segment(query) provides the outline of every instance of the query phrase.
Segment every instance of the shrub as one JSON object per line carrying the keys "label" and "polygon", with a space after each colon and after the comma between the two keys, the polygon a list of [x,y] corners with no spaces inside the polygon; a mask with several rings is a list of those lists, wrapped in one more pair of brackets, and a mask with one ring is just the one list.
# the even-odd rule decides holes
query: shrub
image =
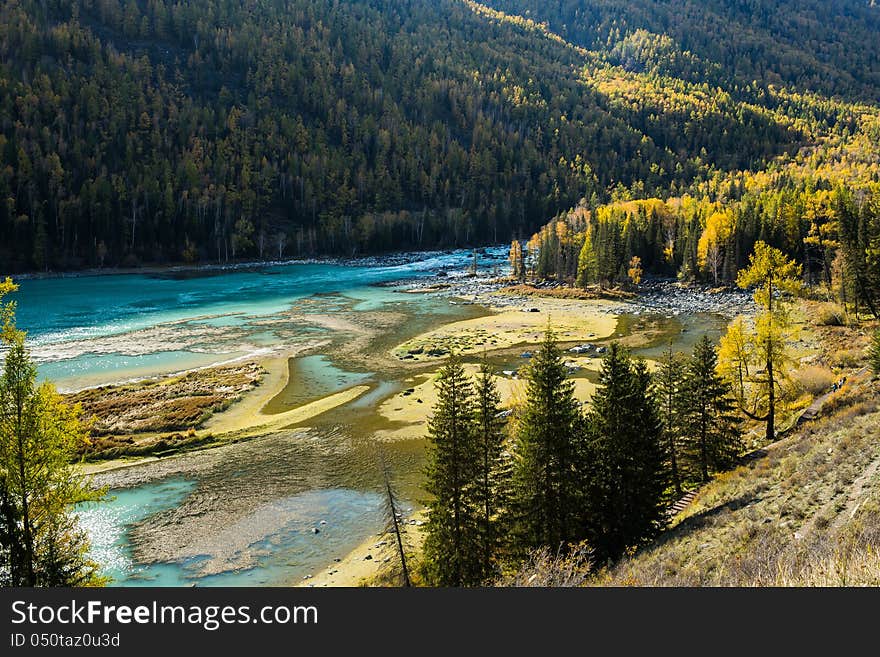
{"label": "shrub", "polygon": [[860,350],[854,349],[845,349],[843,350],[839,350],[834,353],[832,359],[834,365],[844,368],[855,368],[862,362],[863,354]]}
{"label": "shrub", "polygon": [[843,326],[846,322],[845,310],[839,305],[831,303],[827,303],[821,305],[818,309],[816,315],[815,324],[823,326]]}
{"label": "shrub", "polygon": [[875,333],[868,351],[868,357],[871,368],[876,375],[880,376],[880,328]]}
{"label": "shrub", "polygon": [[807,366],[798,370],[793,373],[793,378],[797,385],[800,389],[813,395],[821,394],[827,391],[832,385],[836,379],[835,375],[828,369],[820,366]]}

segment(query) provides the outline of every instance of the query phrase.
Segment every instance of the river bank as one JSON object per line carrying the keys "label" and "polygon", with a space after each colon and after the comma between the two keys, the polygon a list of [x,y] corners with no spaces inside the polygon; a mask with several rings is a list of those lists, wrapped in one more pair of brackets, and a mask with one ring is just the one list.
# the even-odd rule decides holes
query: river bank
{"label": "river bank", "polygon": [[[421,261],[425,259],[449,255],[455,252],[454,250],[409,251],[350,257],[319,256],[240,261],[232,263],[183,263],[147,264],[142,266],[87,268],[77,270],[63,271],[0,273],[0,278],[11,277],[15,280],[39,280],[104,276],[135,275],[167,276],[194,274],[211,274],[248,271],[290,265],[333,265],[367,267],[394,267]],[[498,249],[498,246],[480,247],[476,251],[486,253],[487,249]]]}
{"label": "river bank", "polygon": [[[455,260],[420,261],[418,271],[408,266],[390,275],[359,277],[358,286],[343,290],[335,279],[348,269],[305,270],[315,283],[296,283],[305,291],[289,302],[266,301],[267,314],[243,319],[249,291],[284,282],[262,275],[246,286],[231,312],[213,305],[192,328],[186,322],[175,324],[172,337],[181,340],[181,327],[194,333],[198,349],[210,348],[218,338],[232,342],[229,351],[271,330],[273,340],[262,354],[236,363],[229,373],[260,372],[259,381],[233,386],[211,366],[194,372],[181,390],[212,411],[192,431],[180,431],[182,439],[158,445],[163,449],[134,458],[115,458],[86,466],[96,484],[109,486],[115,499],[93,510],[92,527],[106,508],[112,532],[100,544],[113,553],[114,575],[123,584],[199,585],[256,583],[266,585],[356,585],[366,580],[382,582],[390,554],[382,553],[381,470],[376,464],[380,451],[389,460],[404,505],[421,514],[426,420],[435,401],[434,378],[450,350],[460,352],[470,373],[485,356],[497,371],[496,382],[506,405],[524,395],[524,381],[520,374],[550,323],[564,349],[578,400],[586,405],[594,392],[604,347],[617,339],[650,361],[669,339],[685,348],[704,331],[717,333],[725,321],[713,315],[681,316],[627,312],[633,307],[614,300],[580,300],[528,295],[505,289],[511,281],[497,275],[498,253],[473,276],[468,258],[461,254]],[[154,401],[153,421],[162,420],[161,394],[173,389],[172,377],[160,377],[123,391],[107,389],[107,407],[125,409],[128,400]],[[171,335],[172,329],[148,327],[127,337]],[[418,525],[407,525],[408,537],[417,542],[421,534]],[[92,341],[101,346],[109,339],[99,335]],[[290,291],[279,286],[283,301]]]}

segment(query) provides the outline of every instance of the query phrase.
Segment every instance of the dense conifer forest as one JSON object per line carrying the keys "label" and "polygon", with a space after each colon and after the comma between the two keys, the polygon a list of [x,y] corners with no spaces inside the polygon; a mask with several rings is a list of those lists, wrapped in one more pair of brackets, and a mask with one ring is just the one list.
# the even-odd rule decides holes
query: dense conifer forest
{"label": "dense conifer forest", "polygon": [[826,9],[818,3],[728,3],[686,3],[684,12],[667,3],[588,3],[474,2],[265,0],[259,2],[154,0],[9,0],[0,7],[0,261],[7,271],[50,270],[176,262],[200,263],[459,246],[528,238],[539,225],[583,200],[593,206],[623,199],[690,195],[713,202],[739,197],[747,186],[796,188],[805,178],[821,181],[829,171],[845,174],[847,184],[876,182],[880,122],[877,115],[878,8],[853,0]]}

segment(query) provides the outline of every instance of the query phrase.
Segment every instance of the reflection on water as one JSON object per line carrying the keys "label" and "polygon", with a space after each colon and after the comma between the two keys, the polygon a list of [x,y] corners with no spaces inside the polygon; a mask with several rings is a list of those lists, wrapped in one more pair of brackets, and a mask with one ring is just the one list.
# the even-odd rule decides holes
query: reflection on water
{"label": "reflection on water", "polygon": [[279,413],[359,384],[370,379],[372,374],[347,371],[334,365],[325,354],[290,359],[288,385],[273,399],[265,407],[265,413]]}
{"label": "reflection on water", "polygon": [[193,490],[195,482],[180,478],[173,478],[156,483],[147,484],[131,489],[114,491],[104,502],[80,504],[77,510],[81,526],[89,533],[91,542],[90,556],[103,566],[103,573],[111,577],[115,583],[121,583],[128,579],[138,580],[150,567],[134,563],[127,540],[127,528],[151,515],[176,506]]}

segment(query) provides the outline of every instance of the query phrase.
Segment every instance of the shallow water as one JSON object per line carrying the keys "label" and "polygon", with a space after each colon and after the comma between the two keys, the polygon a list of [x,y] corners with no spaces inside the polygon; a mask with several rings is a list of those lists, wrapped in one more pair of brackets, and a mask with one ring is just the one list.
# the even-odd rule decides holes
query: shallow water
{"label": "shallow water", "polygon": [[[322,415],[314,431],[289,431],[209,451],[193,453],[97,476],[96,484],[110,487],[110,499],[80,508],[81,524],[92,536],[92,554],[116,585],[282,585],[297,581],[345,555],[383,526],[379,452],[370,434],[375,405],[400,388],[393,375],[337,358],[337,349],[290,359],[290,383],[266,409],[279,412],[364,382],[372,388],[337,414]],[[24,281],[19,295],[19,324],[25,328],[42,377],[54,380],[64,390],[186,370],[269,350],[345,342],[349,336],[327,318],[361,316],[388,322],[396,328],[374,338],[371,350],[379,351],[446,318],[470,317],[482,310],[454,304],[443,296],[406,294],[394,288],[374,285],[416,278],[470,263],[470,252],[459,252],[395,267],[346,267],[335,265],[292,265],[244,271],[164,275],[79,277]],[[418,503],[423,459],[423,442],[413,440],[383,447],[397,486],[409,507]],[[500,250],[485,266],[494,266],[504,253]]]}
{"label": "shallow water", "polygon": [[[422,497],[424,441],[410,440],[377,446],[372,433],[389,425],[374,412],[379,403],[402,390],[402,375],[344,348],[351,337],[326,319],[361,317],[390,322],[369,343],[369,353],[379,353],[441,322],[485,313],[478,306],[465,306],[438,295],[413,295],[371,283],[391,283],[469,264],[471,253],[461,252],[396,267],[342,267],[335,265],[292,265],[251,271],[154,276],[113,276],[25,281],[20,296],[19,321],[28,331],[42,375],[72,388],[189,369],[268,350],[322,342],[329,346],[290,360],[290,384],[267,405],[267,412],[280,412],[355,385],[366,384],[371,388],[353,401],[309,421],[310,430],[295,429],[203,452],[194,452],[100,475],[95,483],[111,488],[111,499],[80,508],[82,523],[93,539],[92,556],[101,563],[117,585],[287,585],[314,574],[383,529],[380,448],[406,507],[416,507]],[[687,349],[702,332],[719,332],[724,320],[709,315],[673,318],[622,317],[615,335],[625,337],[646,321],[654,322],[653,338],[634,352],[655,359],[670,341]],[[516,369],[526,362],[515,347],[491,358],[498,369]],[[583,370],[575,376],[597,376]]]}
{"label": "shallow water", "polygon": [[[331,315],[344,307],[358,312],[389,309],[415,300],[392,289],[373,285],[428,276],[442,268],[464,267],[471,261],[470,251],[430,255],[412,263],[390,266],[367,266],[328,264],[292,264],[240,270],[216,270],[185,273],[90,276],[24,280],[12,298],[18,301],[17,325],[28,332],[29,345],[42,377],[54,380],[63,390],[181,371],[255,353],[274,345],[294,345],[327,336],[319,323],[309,322],[309,315]],[[481,262],[483,267],[494,266],[503,256],[503,249],[493,249]],[[446,305],[442,304],[432,311],[442,312]]]}

